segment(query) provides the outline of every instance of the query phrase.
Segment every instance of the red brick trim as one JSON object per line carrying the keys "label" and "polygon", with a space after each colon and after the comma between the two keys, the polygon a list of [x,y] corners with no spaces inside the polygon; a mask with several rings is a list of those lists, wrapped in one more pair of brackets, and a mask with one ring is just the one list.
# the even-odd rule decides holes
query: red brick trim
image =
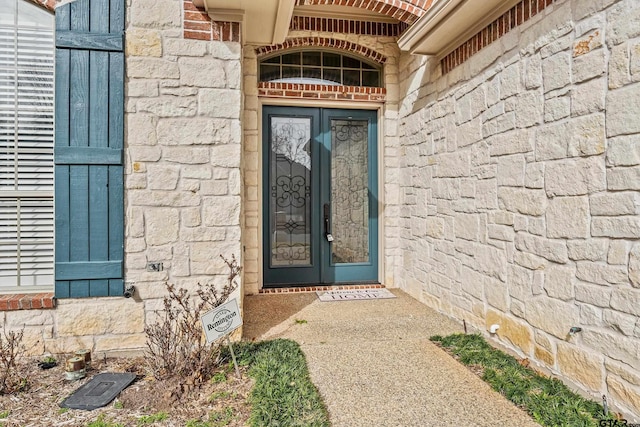
{"label": "red brick trim", "polygon": [[217,41],[224,41],[241,42],[241,30],[240,23],[236,22],[228,22],[212,21],[212,40]]}
{"label": "red brick trim", "polygon": [[516,27],[522,24],[541,12],[547,7],[559,0],[522,0],[513,7],[446,56],[441,61],[441,65],[443,74],[447,73],[456,67],[467,61],[471,57],[485,47],[494,42]]}
{"label": "red brick trim", "polygon": [[394,18],[407,24],[412,24],[420,17],[425,14],[426,10],[432,5],[433,0],[296,0],[296,5],[300,6],[305,5],[337,5],[361,8]]}
{"label": "red brick trim", "polygon": [[258,57],[279,51],[300,47],[328,47],[346,51],[354,52],[372,60],[380,64],[384,64],[387,59],[384,55],[371,49],[362,46],[354,43],[343,40],[338,40],[329,38],[311,37],[289,38],[283,44],[272,45],[260,47],[255,50]]}
{"label": "red brick trim", "polygon": [[184,13],[183,22],[183,35],[185,39],[189,39],[240,42],[241,32],[240,22],[230,22],[212,21],[207,12],[196,7],[191,0],[183,0]]}
{"label": "red brick trim", "polygon": [[0,295],[0,311],[28,310],[35,309],[51,309],[55,308],[55,299],[53,293],[40,293],[36,294],[10,294]]}
{"label": "red brick trim", "polygon": [[259,289],[259,294],[274,294],[297,293],[304,293],[320,291],[348,290],[371,289],[378,289],[385,288],[385,285],[375,284],[371,284],[367,285],[346,285],[324,286],[307,286],[297,287]]}
{"label": "red brick trim", "polygon": [[289,30],[297,30],[320,31],[347,34],[354,34],[378,36],[385,36],[398,37],[409,25],[405,23],[374,22],[354,20],[301,16],[293,16]]}
{"label": "red brick trim", "polygon": [[271,82],[259,82],[258,87],[258,96],[269,98],[307,99],[326,100],[339,100],[369,102],[384,102],[386,98],[386,89],[377,87],[344,86],[334,85],[302,84]]}
{"label": "red brick trim", "polygon": [[29,0],[30,2],[35,4],[48,10],[53,13],[55,10],[56,2],[57,4],[56,0]]}

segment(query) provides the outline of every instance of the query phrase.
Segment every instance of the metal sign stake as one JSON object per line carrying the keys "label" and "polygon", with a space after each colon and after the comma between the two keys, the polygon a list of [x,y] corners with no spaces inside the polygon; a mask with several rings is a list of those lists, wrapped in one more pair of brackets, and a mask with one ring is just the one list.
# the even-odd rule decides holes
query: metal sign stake
{"label": "metal sign stake", "polygon": [[200,319],[206,338],[208,344],[212,343],[226,337],[227,342],[233,361],[237,377],[241,379],[242,377],[235,355],[230,338],[230,334],[242,325],[242,319],[236,298],[231,300],[204,314]]}
{"label": "metal sign stake", "polygon": [[228,335],[227,337],[227,343],[231,354],[235,369],[236,374],[238,379],[242,379],[242,376],[233,350],[232,343]]}

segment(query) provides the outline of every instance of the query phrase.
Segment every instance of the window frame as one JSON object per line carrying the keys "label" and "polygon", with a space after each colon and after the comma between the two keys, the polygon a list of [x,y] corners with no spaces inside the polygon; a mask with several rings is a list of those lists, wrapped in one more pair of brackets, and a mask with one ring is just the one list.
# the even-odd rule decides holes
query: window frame
{"label": "window frame", "polygon": [[[360,56],[348,54],[338,50],[328,49],[289,49],[285,51],[281,51],[259,58],[258,65],[258,81],[263,82],[309,84],[317,84],[337,86],[383,87],[383,66]],[[305,64],[305,57],[306,53],[313,54],[320,53],[320,64]],[[264,78],[263,67],[273,68],[273,73],[278,68],[278,76],[274,78]],[[325,56],[339,56],[340,65],[325,65]],[[345,78],[345,72],[358,72],[358,85]],[[325,71],[339,72],[340,81],[325,79]],[[320,78],[305,77],[304,70],[320,70]],[[364,76],[368,73],[376,73],[375,83],[365,84]],[[299,68],[299,76],[295,77],[286,76],[285,69],[295,69]],[[296,56],[300,59],[296,62],[285,62],[283,58]],[[358,62],[358,66],[345,66],[345,59]],[[275,58],[279,61],[274,62]]]}
{"label": "window frame", "polygon": [[[6,226],[0,244],[0,293],[25,293],[53,291],[54,285],[55,228],[54,221],[54,146],[55,94],[55,16],[52,11],[26,0],[13,0],[13,23],[5,22],[0,24],[0,36],[4,33],[5,44],[0,49],[5,51],[5,60],[0,65],[0,101],[4,98],[7,103],[0,103],[0,122],[6,125],[0,133],[0,169],[0,225]],[[45,27],[35,21],[25,24],[24,13],[27,17],[32,13],[42,13],[51,16]],[[22,85],[26,80],[36,84]],[[47,90],[37,90],[41,84]]]}

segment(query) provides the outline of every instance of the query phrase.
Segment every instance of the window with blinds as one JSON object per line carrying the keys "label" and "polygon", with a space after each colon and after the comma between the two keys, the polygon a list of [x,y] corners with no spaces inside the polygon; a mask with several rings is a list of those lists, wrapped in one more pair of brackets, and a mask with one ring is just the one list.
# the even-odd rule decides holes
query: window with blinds
{"label": "window with blinds", "polygon": [[0,292],[26,292],[52,289],[54,277],[54,214],[53,205],[54,183],[53,151],[54,141],[54,15],[46,10],[24,0],[0,0]]}

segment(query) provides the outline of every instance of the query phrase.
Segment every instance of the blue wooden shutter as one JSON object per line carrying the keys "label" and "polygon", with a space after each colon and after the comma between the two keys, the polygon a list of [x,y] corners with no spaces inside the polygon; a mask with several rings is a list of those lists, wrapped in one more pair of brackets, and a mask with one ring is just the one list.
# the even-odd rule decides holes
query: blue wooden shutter
{"label": "blue wooden shutter", "polygon": [[56,8],[55,200],[56,243],[55,256],[55,296],[61,298],[123,295],[123,246],[124,232],[123,183],[124,97],[124,0],[77,0]]}

